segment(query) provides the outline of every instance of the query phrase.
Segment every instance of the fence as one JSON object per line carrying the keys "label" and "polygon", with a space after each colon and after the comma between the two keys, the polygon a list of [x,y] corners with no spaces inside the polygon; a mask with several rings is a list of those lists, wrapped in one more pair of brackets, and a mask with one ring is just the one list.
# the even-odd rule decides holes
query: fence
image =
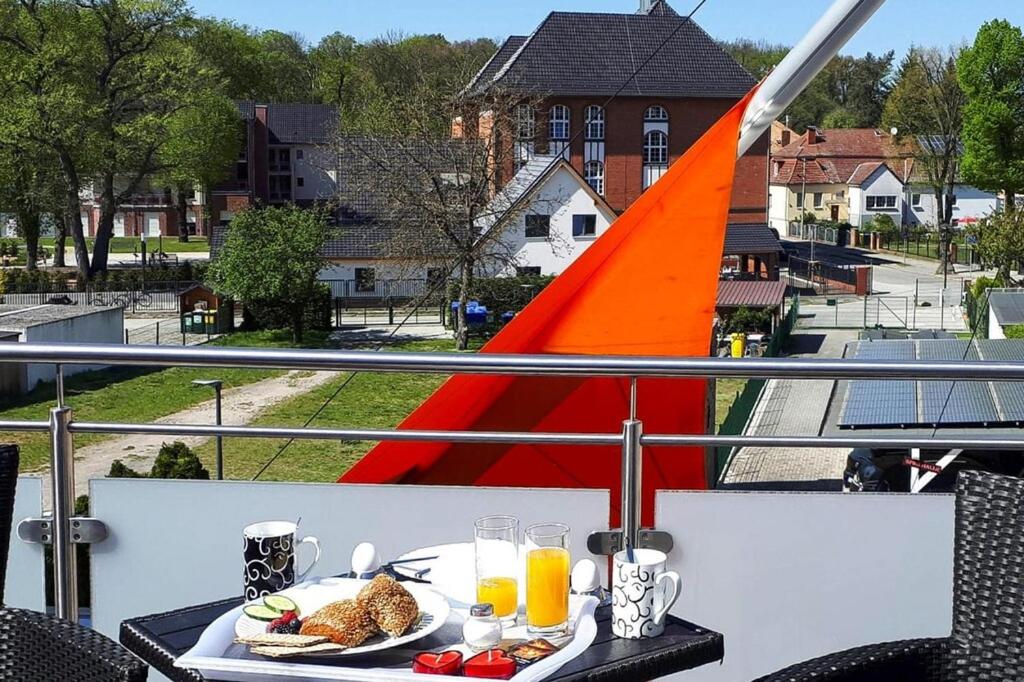
{"label": "fence", "polygon": [[858,276],[858,270],[867,269],[867,290],[870,291],[873,277],[873,271],[870,266],[840,265],[819,261],[812,261],[799,257],[790,255],[788,269],[790,286],[797,289],[809,286],[814,292],[822,295],[839,294],[851,294],[857,292]]}
{"label": "fence", "polygon": [[[927,238],[923,241],[919,239],[882,238],[882,248],[889,251],[924,258],[939,260],[942,244],[937,235],[935,239]],[[951,262],[960,265],[968,266],[981,265],[980,257],[975,246],[967,243],[961,239],[952,241]]]}
{"label": "fence", "polygon": [[418,305],[414,303],[401,306],[388,302],[381,306],[362,305],[353,307],[345,299],[334,299],[334,323],[337,328],[347,325],[378,326],[401,324],[411,325],[422,324],[444,324],[445,318],[444,306],[425,303]]}
{"label": "fence", "polygon": [[181,319],[159,320],[151,324],[130,328],[124,328],[124,344],[129,345],[189,346],[204,343],[220,335],[211,333],[198,334],[181,332]]}
{"label": "fence", "polygon": [[[345,279],[320,280],[329,287],[331,291],[332,299],[345,301],[350,305],[359,305],[366,302],[379,302],[408,300],[423,296],[429,288],[427,279],[379,279],[367,280]],[[438,296],[443,295],[443,287],[438,286]]]}
{"label": "fence", "polygon": [[83,289],[63,283],[49,282],[42,286],[30,283],[19,284],[8,289],[2,297],[5,304],[30,306],[50,303],[95,306],[119,306],[130,312],[180,312],[179,294],[197,283],[193,281],[157,281],[143,285],[127,285],[122,282],[100,282],[89,282]]}
{"label": "fence", "polygon": [[845,244],[846,238],[846,229],[829,225],[820,225],[808,223],[802,224],[798,221],[790,221],[787,226],[787,236],[801,239],[814,241],[841,246]]}

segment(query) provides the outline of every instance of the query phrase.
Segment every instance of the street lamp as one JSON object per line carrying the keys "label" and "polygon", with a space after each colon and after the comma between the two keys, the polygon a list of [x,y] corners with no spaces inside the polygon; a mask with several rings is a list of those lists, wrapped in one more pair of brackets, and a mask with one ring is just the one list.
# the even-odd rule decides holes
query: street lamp
{"label": "street lamp", "polygon": [[[215,391],[215,423],[219,426],[222,422],[222,380],[192,380],[193,386],[209,387],[213,387]],[[223,480],[223,440],[221,435],[216,435],[216,476],[217,480]]]}

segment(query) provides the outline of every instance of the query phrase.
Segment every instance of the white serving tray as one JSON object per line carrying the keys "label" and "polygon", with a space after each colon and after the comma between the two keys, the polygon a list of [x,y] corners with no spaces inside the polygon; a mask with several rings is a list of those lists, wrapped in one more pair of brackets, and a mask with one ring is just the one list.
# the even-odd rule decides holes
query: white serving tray
{"label": "white serving tray", "polygon": [[[249,654],[247,647],[234,644],[235,623],[242,612],[242,605],[220,616],[203,632],[195,646],[175,661],[175,667],[195,669],[207,679],[231,682],[313,682],[346,680],[351,682],[408,681],[437,681],[440,676],[411,673],[412,656],[420,651],[457,649],[468,659],[472,655],[462,643],[462,624],[466,616],[464,604],[452,603],[452,610],[444,626],[436,632],[413,643],[407,648],[394,648],[375,654],[344,659],[296,662],[275,661]],[[570,619],[573,625],[573,635],[556,654],[526,667],[511,679],[515,682],[539,682],[584,652],[594,641],[597,631],[594,613],[598,603],[596,598],[570,595]],[[520,625],[504,632],[505,639],[528,639],[525,625]]]}

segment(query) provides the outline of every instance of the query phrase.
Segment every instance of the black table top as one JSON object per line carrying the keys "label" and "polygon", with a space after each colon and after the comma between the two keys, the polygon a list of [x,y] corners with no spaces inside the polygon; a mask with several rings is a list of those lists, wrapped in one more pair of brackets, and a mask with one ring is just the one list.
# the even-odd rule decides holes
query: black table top
{"label": "black table top", "polygon": [[[721,660],[724,655],[724,640],[721,634],[671,616],[667,617],[665,634],[653,639],[630,640],[614,637],[611,630],[611,607],[602,607],[597,610],[598,633],[592,646],[580,656],[565,665],[550,678],[554,682],[579,682],[598,678],[604,682],[619,680],[631,682],[648,680]],[[195,644],[206,627],[221,615],[242,603],[242,598],[234,598],[169,612],[131,619],[123,622],[120,631],[121,643],[155,669],[175,682],[203,682],[204,678],[196,672],[173,667],[173,662]]]}

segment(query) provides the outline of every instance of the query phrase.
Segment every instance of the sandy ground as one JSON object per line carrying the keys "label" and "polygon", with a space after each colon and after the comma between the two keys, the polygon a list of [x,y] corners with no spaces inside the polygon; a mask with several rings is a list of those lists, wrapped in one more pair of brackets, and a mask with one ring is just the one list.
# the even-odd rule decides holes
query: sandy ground
{"label": "sandy ground", "polygon": [[[279,377],[223,391],[222,422],[229,425],[244,425],[249,423],[262,411],[284,400],[309,391],[336,376],[336,372],[316,372],[294,371]],[[162,443],[173,439],[164,435],[128,435],[78,449],[75,454],[76,495],[87,494],[89,479],[105,477],[114,459],[120,459],[129,466],[140,471],[149,471]],[[212,424],[215,420],[215,402],[211,399],[192,408],[158,419],[158,423],[185,423]],[[49,509],[51,499],[49,477],[44,475],[44,506]],[[177,438],[191,447],[200,445],[209,439],[202,437]]]}

